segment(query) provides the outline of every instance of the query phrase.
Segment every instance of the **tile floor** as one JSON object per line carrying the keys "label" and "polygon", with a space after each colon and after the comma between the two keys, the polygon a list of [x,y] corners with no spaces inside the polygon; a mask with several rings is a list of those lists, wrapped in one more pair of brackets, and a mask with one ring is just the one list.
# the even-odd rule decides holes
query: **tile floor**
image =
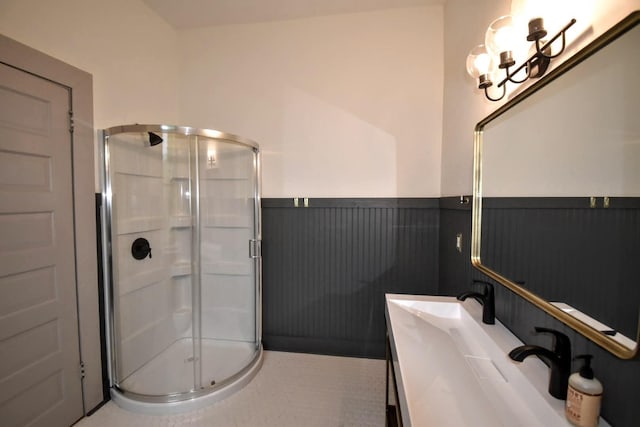
{"label": "tile floor", "polygon": [[154,427],[177,426],[264,427],[381,427],[385,425],[385,361],[378,360],[266,351],[264,355],[263,366],[251,383],[233,395],[209,407],[183,414],[160,416],[138,414],[126,411],[109,402],[90,417],[80,420],[75,427]]}

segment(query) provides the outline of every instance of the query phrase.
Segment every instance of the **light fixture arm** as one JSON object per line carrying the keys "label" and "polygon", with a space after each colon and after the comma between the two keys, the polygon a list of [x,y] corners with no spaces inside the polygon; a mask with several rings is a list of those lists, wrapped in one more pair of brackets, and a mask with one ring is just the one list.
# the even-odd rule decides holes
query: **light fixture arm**
{"label": "light fixture arm", "polygon": [[[541,47],[539,47],[540,39],[536,39],[536,50],[539,55],[544,57],[548,59],[552,59],[557,57],[564,52],[566,45],[566,32],[570,27],[576,23],[576,19],[571,19],[569,23],[564,27],[552,38]],[[548,48],[550,49],[551,44],[561,36],[562,38],[562,47],[558,53],[554,55],[548,55],[544,53]]]}
{"label": "light fixture arm", "polygon": [[[504,84],[507,80],[513,82],[511,83],[519,84],[523,83],[531,77],[531,68],[533,68],[528,65],[530,60],[526,62],[517,68],[516,71],[510,74],[507,67],[507,78],[497,85],[500,87],[500,86],[504,86]],[[526,71],[526,75],[523,79],[519,80],[515,80],[514,77],[524,66]]]}
{"label": "light fixture arm", "polygon": [[[564,52],[566,44],[566,30],[576,23],[576,19],[570,19],[572,20],[553,37],[541,47],[539,45],[540,38],[535,40],[536,46],[536,52],[529,57],[526,61],[519,66],[511,73],[507,67],[506,72],[506,77],[497,84],[498,87],[504,87],[507,81],[510,81],[517,84],[522,83],[531,77],[540,77],[546,69],[551,59],[555,58]],[[546,50],[550,50],[550,45],[560,37],[562,37],[562,49],[556,55],[548,55],[544,53]],[[513,77],[526,66],[527,75],[525,79],[519,80],[514,80]],[[533,76],[531,71],[534,64],[542,68],[542,71],[540,71]],[[493,99],[487,95],[485,90],[486,97],[493,101]]]}
{"label": "light fixture arm", "polygon": [[[545,69],[546,71],[546,65],[548,65],[549,60],[546,56],[540,55],[536,52],[529,59],[519,66],[511,73],[507,72],[506,77],[497,84],[498,87],[505,86],[506,82],[510,81],[513,83],[520,84],[532,77],[531,71],[533,67],[532,66],[537,61],[546,62]],[[521,80],[514,80],[513,77],[524,68],[526,69],[527,73],[526,77]],[[542,74],[537,73],[534,77],[538,77]]]}
{"label": "light fixture arm", "polygon": [[494,98],[490,96],[488,92],[488,87],[490,86],[485,86],[484,89],[485,95],[488,100],[495,102],[502,100],[506,94],[506,87],[504,84],[502,87],[502,95],[497,98]]}

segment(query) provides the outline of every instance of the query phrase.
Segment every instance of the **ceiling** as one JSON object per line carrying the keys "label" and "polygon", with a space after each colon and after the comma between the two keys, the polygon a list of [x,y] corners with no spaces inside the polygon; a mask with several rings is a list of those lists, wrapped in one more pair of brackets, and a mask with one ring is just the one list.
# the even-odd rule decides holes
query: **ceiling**
{"label": "ceiling", "polygon": [[172,26],[177,29],[184,29],[207,26],[241,24],[295,19],[338,14],[364,12],[384,9],[410,7],[437,4],[443,4],[445,0],[180,0],[143,0],[150,8]]}

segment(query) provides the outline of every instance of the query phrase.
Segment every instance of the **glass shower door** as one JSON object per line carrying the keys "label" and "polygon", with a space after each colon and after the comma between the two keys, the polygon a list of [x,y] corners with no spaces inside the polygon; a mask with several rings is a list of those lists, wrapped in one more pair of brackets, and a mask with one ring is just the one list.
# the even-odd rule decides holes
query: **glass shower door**
{"label": "glass shower door", "polygon": [[199,378],[202,387],[223,383],[248,365],[258,352],[259,332],[257,328],[257,266],[259,251],[256,240],[258,232],[256,153],[250,148],[222,139],[198,137],[197,149],[199,205],[200,241],[199,249],[200,269],[200,351],[202,355]]}
{"label": "glass shower door", "polygon": [[151,145],[152,135],[146,132],[132,132],[114,135],[109,138],[107,147],[108,169],[107,183],[110,190],[112,286],[113,321],[111,331],[113,337],[112,360],[115,385],[129,393],[151,396],[164,396],[188,392],[194,389],[192,331],[192,295],[193,279],[191,273],[193,224],[191,210],[191,167],[188,136],[165,133],[152,134],[163,140],[159,143]]}

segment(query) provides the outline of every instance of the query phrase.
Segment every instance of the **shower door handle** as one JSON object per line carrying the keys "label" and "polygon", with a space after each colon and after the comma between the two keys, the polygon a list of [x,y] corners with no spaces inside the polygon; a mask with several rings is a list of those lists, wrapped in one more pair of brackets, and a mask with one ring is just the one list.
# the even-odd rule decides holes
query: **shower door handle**
{"label": "shower door handle", "polygon": [[249,241],[249,257],[254,259],[257,258],[261,258],[261,240],[251,239]]}

